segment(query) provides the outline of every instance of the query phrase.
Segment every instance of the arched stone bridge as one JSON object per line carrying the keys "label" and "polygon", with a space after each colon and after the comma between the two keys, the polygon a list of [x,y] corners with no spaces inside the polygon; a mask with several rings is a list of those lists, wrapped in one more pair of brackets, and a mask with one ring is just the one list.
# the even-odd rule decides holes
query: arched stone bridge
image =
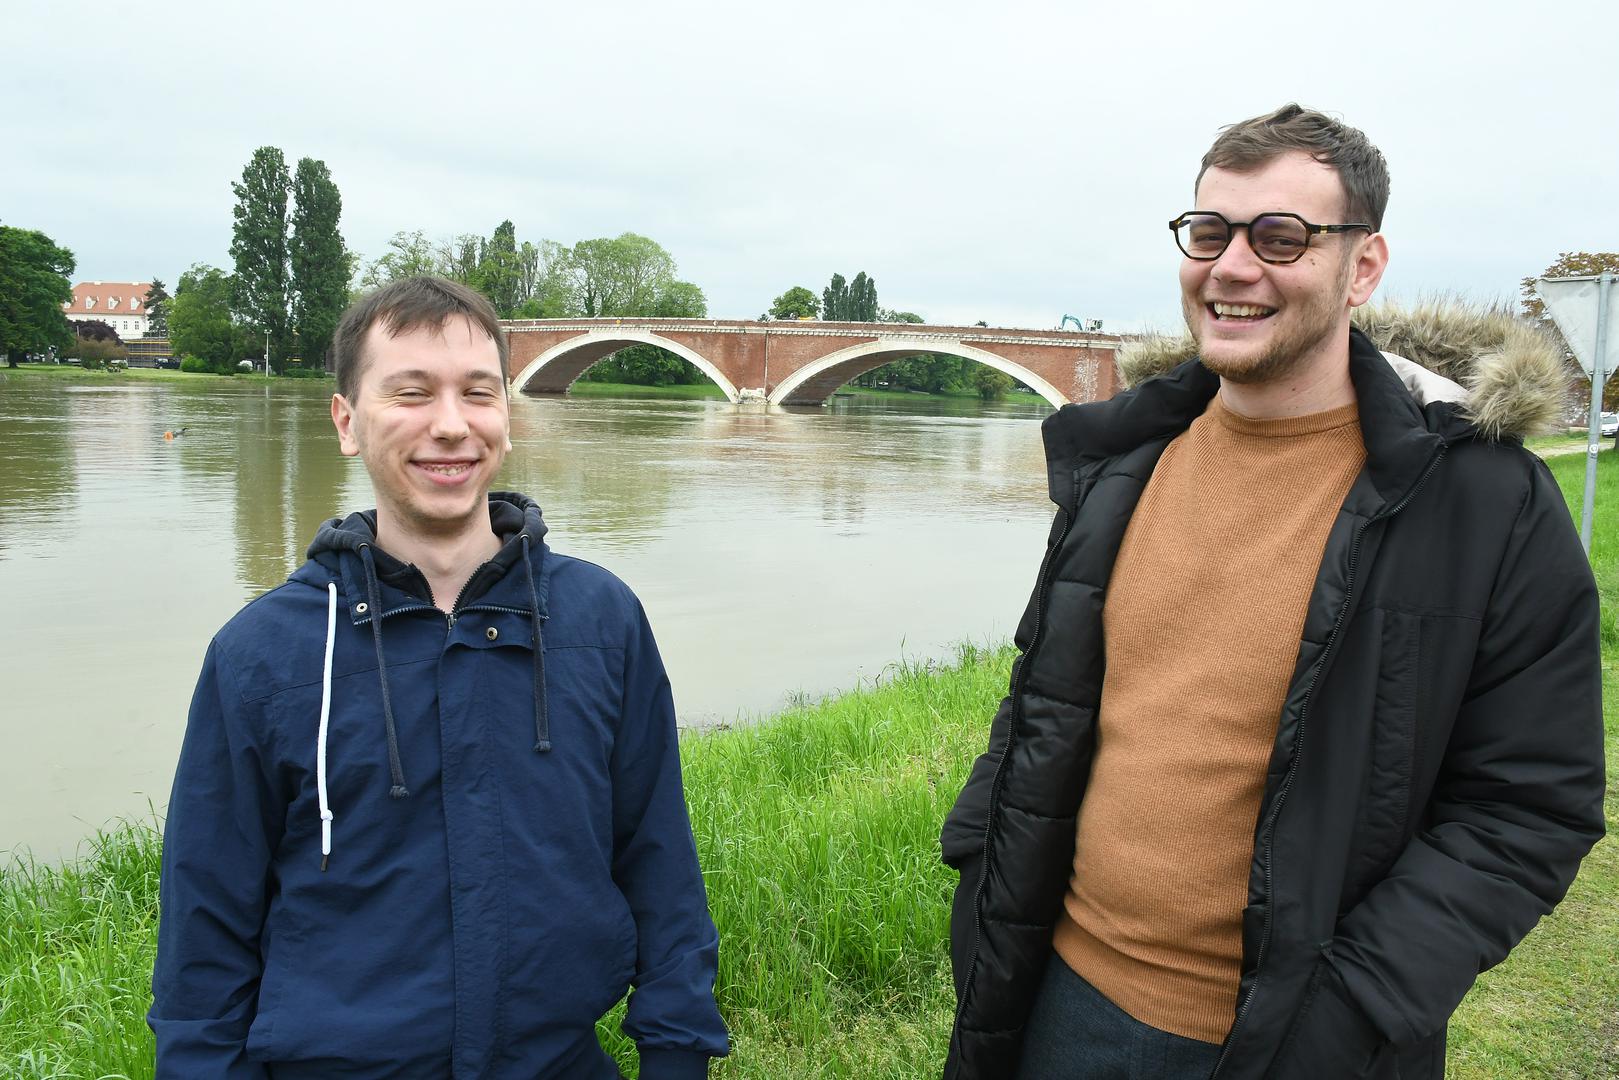
{"label": "arched stone bridge", "polygon": [[718,385],[731,401],[766,400],[773,404],[811,405],[824,403],[838,387],[865,372],[895,360],[924,353],[950,354],[980,362],[1022,381],[1054,405],[1108,399],[1118,388],[1113,356],[1121,340],[1115,335],[1041,330],[937,326],[917,324],[626,318],[622,319],[505,320],[514,388],[531,394],[561,394],[593,364],[631,345],[654,345],[690,361]]}

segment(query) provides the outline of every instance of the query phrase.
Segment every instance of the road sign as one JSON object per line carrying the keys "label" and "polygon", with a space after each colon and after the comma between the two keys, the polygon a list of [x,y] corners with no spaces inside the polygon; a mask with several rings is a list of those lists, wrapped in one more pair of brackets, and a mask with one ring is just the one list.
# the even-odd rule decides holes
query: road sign
{"label": "road sign", "polygon": [[1619,334],[1611,324],[1619,317],[1619,304],[1615,295],[1618,280],[1612,272],[1604,271],[1601,275],[1537,279],[1536,291],[1591,380],[1586,480],[1581,528],[1582,543],[1588,555],[1590,551],[1598,450],[1600,445],[1600,424],[1602,389],[1606,376],[1619,366]]}
{"label": "road sign", "polygon": [[[1619,333],[1614,333],[1610,322],[1619,312],[1619,303],[1615,303],[1619,280],[1611,272],[1598,275],[1537,279],[1535,290],[1587,375],[1600,381],[1619,368]],[[1602,347],[1601,376],[1595,373],[1598,346],[1599,324],[1602,320],[1604,306],[1609,324]]]}

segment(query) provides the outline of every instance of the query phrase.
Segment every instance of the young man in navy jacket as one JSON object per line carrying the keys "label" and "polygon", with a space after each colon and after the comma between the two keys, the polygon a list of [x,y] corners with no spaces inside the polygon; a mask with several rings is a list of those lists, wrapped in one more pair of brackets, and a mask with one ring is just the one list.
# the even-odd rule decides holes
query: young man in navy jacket
{"label": "young man in navy jacket", "polygon": [[493,309],[479,294],[439,278],[412,278],[383,287],[346,312],[333,341],[338,386],[331,407],[342,453],[362,458],[378,507],[323,525],[298,572],[237,615],[212,641],[194,697],[167,818],[153,1010],[158,1077],[546,1077],[615,1080],[619,1072],[595,1040],[594,1023],[633,985],[623,1029],[636,1041],[644,1080],[700,1078],[728,1041],[713,995],[717,947],[684,803],[670,688],[639,601],[602,568],[549,551],[538,506],[523,495],[489,492],[510,445],[507,348]]}

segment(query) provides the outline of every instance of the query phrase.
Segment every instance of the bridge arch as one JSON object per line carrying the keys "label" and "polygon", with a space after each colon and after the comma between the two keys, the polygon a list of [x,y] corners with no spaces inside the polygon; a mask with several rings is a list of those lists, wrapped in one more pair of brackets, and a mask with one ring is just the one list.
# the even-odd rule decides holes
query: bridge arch
{"label": "bridge arch", "polygon": [[769,403],[781,405],[823,405],[833,391],[861,374],[899,359],[929,353],[941,353],[969,359],[993,368],[1029,386],[1055,407],[1067,404],[1070,400],[1046,380],[1023,366],[991,352],[955,340],[919,341],[880,338],[838,350],[805,365],[781,381],[769,395]]}
{"label": "bridge arch", "polygon": [[569,338],[546,350],[523,368],[513,381],[514,388],[521,392],[564,393],[576,379],[597,362],[629,346],[641,344],[654,346],[676,355],[694,365],[716,384],[733,404],[741,400],[737,388],[714,364],[687,346],[647,330],[618,326],[587,331]]}

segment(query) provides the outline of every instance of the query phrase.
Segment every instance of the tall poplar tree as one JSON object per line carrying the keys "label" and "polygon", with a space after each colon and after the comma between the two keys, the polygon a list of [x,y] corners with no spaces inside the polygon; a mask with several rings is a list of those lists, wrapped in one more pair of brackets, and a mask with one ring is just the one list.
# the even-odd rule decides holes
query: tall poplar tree
{"label": "tall poplar tree", "polygon": [[848,313],[845,317],[850,321],[873,322],[878,320],[878,307],[875,281],[861,271],[850,284]]}
{"label": "tall poplar tree", "polygon": [[833,273],[828,286],[822,293],[822,318],[828,321],[842,321],[848,318],[847,312],[849,292],[848,286],[841,274]]}
{"label": "tall poplar tree", "polygon": [[306,157],[299,160],[293,182],[294,201],[290,255],[293,326],[297,329],[301,354],[307,368],[324,370],[327,353],[338,321],[348,301],[350,258],[339,230],[341,196],[324,162]]}
{"label": "tall poplar tree", "polygon": [[475,286],[486,296],[502,318],[511,318],[521,300],[522,268],[513,223],[508,219],[498,225],[489,241],[483,245],[474,281]]}
{"label": "tall poplar tree", "polygon": [[271,367],[278,373],[283,369],[290,342],[288,299],[288,243],[287,204],[291,181],[282,150],[269,146],[255,149],[239,183],[231,183],[237,202],[233,209],[234,223],[230,252],[235,264],[233,304],[238,316],[256,325],[261,338],[268,331]]}
{"label": "tall poplar tree", "polygon": [[862,271],[852,281],[846,283],[841,274],[834,274],[823,293],[822,302],[822,318],[828,321],[872,322],[880,319],[875,282]]}

